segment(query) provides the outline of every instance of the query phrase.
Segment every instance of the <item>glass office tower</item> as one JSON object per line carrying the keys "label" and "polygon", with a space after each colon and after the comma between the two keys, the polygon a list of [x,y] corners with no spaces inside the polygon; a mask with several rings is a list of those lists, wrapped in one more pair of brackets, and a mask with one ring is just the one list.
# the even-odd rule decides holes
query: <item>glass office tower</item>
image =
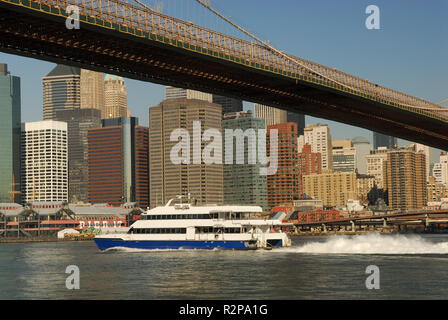
{"label": "glass office tower", "polygon": [[0,202],[7,203],[21,203],[20,191],[21,189],[20,182],[21,178],[20,171],[20,147],[21,125],[21,107],[20,84],[20,78],[16,76],[12,76],[7,70],[7,64],[0,64],[0,158]]}

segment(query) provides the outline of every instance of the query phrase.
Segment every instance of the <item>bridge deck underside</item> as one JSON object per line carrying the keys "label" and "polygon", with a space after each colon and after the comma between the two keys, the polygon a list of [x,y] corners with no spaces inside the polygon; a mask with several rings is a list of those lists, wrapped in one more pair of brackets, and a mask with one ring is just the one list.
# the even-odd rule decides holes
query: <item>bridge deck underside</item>
{"label": "bridge deck underside", "polygon": [[65,26],[65,19],[37,12],[30,14],[30,10],[1,4],[0,17],[0,51],[109,73],[118,74],[125,77],[162,84],[191,88],[273,106],[310,115],[361,127],[439,148],[448,151],[448,123],[348,94],[327,88],[223,60],[170,46],[159,42],[142,39],[120,32],[82,23],[80,30],[68,30]]}

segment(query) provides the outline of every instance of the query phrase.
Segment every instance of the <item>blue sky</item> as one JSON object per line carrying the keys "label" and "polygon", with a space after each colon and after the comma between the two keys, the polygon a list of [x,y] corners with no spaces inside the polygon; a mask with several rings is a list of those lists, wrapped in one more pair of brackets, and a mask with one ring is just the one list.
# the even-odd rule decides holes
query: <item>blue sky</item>
{"label": "blue sky", "polygon": [[[435,102],[448,97],[448,18],[448,0],[369,0],[340,0],[336,1],[324,0],[303,1],[297,0],[212,0],[212,5],[238,23],[252,31],[278,48],[287,52],[358,76],[388,87]],[[51,70],[54,64],[32,59],[0,53],[0,63],[7,63],[11,73],[22,78],[22,121],[34,121],[42,119],[42,89],[41,78]],[[128,103],[133,115],[139,117],[140,124],[148,125],[148,107],[158,104],[164,97],[164,88],[158,85],[126,79],[128,94]],[[329,123],[333,140],[363,136],[372,141],[372,135],[370,131],[321,119],[306,117],[307,123]],[[194,0],[166,0],[164,8],[165,13],[195,10]],[[365,12],[367,5],[377,5],[380,10],[380,30],[368,30],[365,26],[365,21],[368,16]],[[199,13],[197,18],[206,21],[206,13]],[[155,1],[146,0],[150,5]],[[246,108],[252,104],[245,103]]]}

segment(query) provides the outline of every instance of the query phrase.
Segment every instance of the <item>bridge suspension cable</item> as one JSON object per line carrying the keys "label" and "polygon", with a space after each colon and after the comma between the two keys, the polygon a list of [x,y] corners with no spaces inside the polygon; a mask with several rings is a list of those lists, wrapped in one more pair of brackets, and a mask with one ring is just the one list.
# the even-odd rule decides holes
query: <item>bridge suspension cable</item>
{"label": "bridge suspension cable", "polygon": [[445,104],[448,105],[448,98],[444,99],[437,103],[439,105],[444,106]]}
{"label": "bridge suspension cable", "polygon": [[[346,83],[343,83],[322,73],[317,71],[301,62],[300,60],[296,58],[286,54],[282,51],[277,49],[271,45],[240,26],[210,6],[210,0],[194,0],[216,15],[231,25],[269,50],[298,65],[323,78],[327,80],[335,83],[342,86],[356,91],[357,89],[351,86]],[[402,104],[409,107],[421,110],[429,111],[448,112],[448,108],[427,107],[423,107],[401,103]]]}
{"label": "bridge suspension cable", "polygon": [[[372,94],[379,97],[383,96],[393,100],[397,93],[402,95],[404,99],[413,99],[413,97],[384,88],[368,81],[364,79],[360,79],[344,73],[333,68],[322,66],[313,62],[289,55],[275,48],[268,42],[263,40],[231,20],[210,6],[210,0],[194,0],[209,11],[251,39],[262,48],[270,52],[275,56],[282,58],[310,73],[310,75],[320,77],[320,78],[356,92],[360,89],[349,83],[363,85],[357,82],[365,83],[369,87]],[[396,101],[400,104],[409,108],[422,111],[433,111],[441,114],[448,112],[448,108],[439,104],[429,103],[421,99],[416,98],[422,105],[406,103],[404,100]],[[145,9],[155,14],[160,14],[157,9],[153,9],[139,0],[133,0],[138,4]],[[185,32],[189,32],[180,24],[176,25]],[[334,78],[336,76],[346,81],[341,81]],[[316,68],[322,71],[328,72],[319,72]]]}

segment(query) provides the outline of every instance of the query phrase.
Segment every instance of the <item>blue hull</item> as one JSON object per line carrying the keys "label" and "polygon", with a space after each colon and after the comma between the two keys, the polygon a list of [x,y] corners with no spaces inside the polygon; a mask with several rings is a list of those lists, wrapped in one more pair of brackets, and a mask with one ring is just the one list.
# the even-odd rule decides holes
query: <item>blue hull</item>
{"label": "blue hull", "polygon": [[214,249],[233,250],[252,250],[257,249],[257,245],[251,245],[246,241],[170,241],[147,241],[143,240],[135,241],[126,241],[119,238],[94,238],[95,243],[100,250],[105,250],[118,247],[122,248],[143,249],[203,249],[210,250]]}

